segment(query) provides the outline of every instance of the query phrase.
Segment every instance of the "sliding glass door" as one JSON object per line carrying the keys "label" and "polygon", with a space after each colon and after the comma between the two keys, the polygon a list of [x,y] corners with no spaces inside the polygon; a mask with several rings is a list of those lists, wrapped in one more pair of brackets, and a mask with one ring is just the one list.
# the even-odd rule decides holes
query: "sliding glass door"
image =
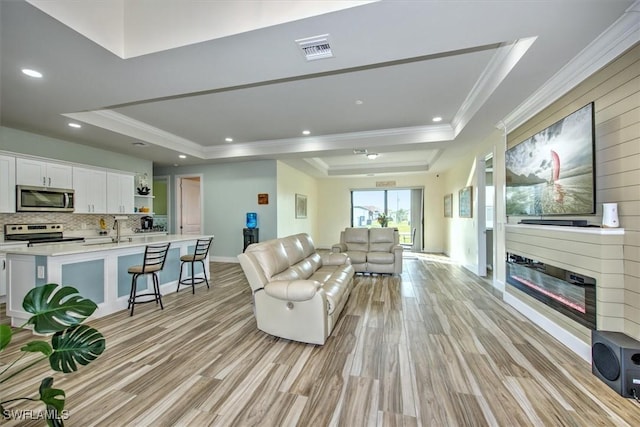
{"label": "sliding glass door", "polygon": [[421,247],[421,237],[418,241],[418,236],[422,237],[422,189],[399,189],[383,190],[374,189],[370,190],[351,190],[352,209],[351,222],[353,227],[382,227],[387,219],[386,226],[399,229],[400,243],[416,250]]}

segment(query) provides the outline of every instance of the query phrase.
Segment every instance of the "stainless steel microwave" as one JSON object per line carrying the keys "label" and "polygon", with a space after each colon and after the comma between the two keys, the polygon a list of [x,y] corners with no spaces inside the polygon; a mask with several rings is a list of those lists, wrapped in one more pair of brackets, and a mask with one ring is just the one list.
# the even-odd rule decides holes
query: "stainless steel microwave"
{"label": "stainless steel microwave", "polygon": [[18,185],[16,188],[16,210],[19,212],[74,212],[74,190],[68,189],[41,187]]}

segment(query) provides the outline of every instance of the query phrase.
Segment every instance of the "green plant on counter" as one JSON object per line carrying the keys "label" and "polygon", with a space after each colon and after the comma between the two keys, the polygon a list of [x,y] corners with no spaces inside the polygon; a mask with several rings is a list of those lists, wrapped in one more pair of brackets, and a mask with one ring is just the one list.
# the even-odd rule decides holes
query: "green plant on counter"
{"label": "green plant on counter", "polygon": [[[34,331],[41,334],[52,334],[50,343],[43,340],[30,341],[19,349],[24,353],[0,371],[0,385],[47,359],[53,371],[68,373],[77,371],[77,364],[87,365],[105,351],[105,339],[99,331],[81,323],[98,308],[92,300],[81,297],[74,287],[47,284],[30,290],[23,300],[23,308],[32,315],[22,327],[32,325]],[[12,418],[13,410],[6,409],[6,404],[18,401],[42,401],[46,407],[46,411],[42,417],[49,426],[63,426],[65,398],[65,391],[53,387],[53,377],[46,377],[40,382],[38,398],[18,397],[0,401],[0,417],[7,419]],[[12,336],[12,328],[7,325],[0,325],[0,353],[9,347]],[[41,353],[40,357],[22,364],[17,363],[29,353]],[[0,396],[5,397],[3,392]]]}

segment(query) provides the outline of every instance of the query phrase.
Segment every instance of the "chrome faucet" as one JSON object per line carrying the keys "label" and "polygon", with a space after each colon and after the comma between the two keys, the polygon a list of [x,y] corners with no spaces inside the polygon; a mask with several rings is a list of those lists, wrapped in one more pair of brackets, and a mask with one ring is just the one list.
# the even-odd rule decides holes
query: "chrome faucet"
{"label": "chrome faucet", "polygon": [[124,220],[129,219],[125,216],[114,216],[114,224],[112,228],[116,230],[116,237],[111,240],[115,243],[116,243],[120,242],[121,238],[121,224],[119,220]]}

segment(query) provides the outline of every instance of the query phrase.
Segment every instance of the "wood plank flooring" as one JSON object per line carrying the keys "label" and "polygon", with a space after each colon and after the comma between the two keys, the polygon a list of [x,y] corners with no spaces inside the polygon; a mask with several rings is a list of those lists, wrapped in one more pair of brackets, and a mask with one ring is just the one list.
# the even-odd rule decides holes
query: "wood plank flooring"
{"label": "wood plank flooring", "polygon": [[[162,311],[151,304],[138,306],[132,318],[124,311],[89,323],[104,333],[108,348],[99,359],[71,375],[54,374],[55,384],[67,391],[68,426],[508,426],[640,426],[640,404],[621,397],[592,375],[590,366],[499,299],[484,282],[440,256],[420,255],[406,259],[402,276],[357,276],[353,292],[331,337],[324,346],[306,345],[269,336],[256,329],[249,287],[238,264],[212,263],[213,285],[210,290],[200,287],[193,296],[189,288],[163,298],[166,308]],[[34,384],[51,372],[46,366],[1,386],[1,397],[35,393]],[[29,331],[20,331],[14,338],[13,349],[32,338]],[[40,422],[2,420],[3,425],[44,425]],[[0,367],[12,361],[15,353],[7,352],[1,354]]]}

